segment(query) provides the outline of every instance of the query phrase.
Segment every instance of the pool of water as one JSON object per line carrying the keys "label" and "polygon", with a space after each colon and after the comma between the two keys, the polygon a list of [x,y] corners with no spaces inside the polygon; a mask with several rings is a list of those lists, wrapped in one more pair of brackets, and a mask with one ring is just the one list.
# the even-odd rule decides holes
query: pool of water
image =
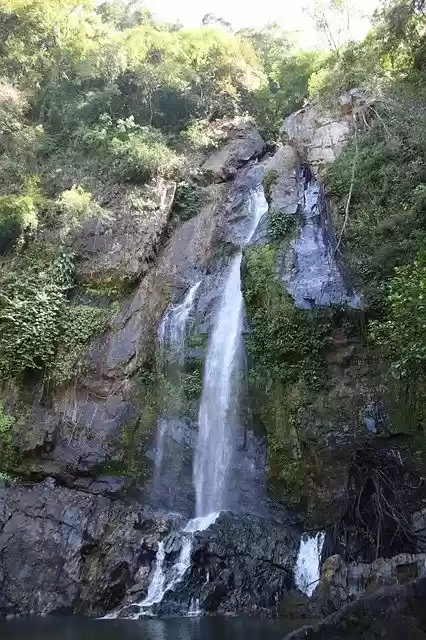
{"label": "pool of water", "polygon": [[0,640],[168,640],[283,640],[285,634],[302,625],[302,622],[252,618],[225,618],[215,617],[156,619],[145,619],[137,621],[115,620],[99,620],[71,617],[55,618],[51,617],[7,622],[0,622]]}

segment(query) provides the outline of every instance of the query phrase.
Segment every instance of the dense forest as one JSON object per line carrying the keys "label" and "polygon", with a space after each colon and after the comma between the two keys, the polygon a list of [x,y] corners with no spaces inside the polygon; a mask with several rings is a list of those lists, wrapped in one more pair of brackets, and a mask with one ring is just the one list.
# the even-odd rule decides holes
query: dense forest
{"label": "dense forest", "polygon": [[[426,288],[424,148],[425,128],[424,117],[426,43],[424,37],[425,9],[423,0],[391,0],[376,12],[371,30],[363,41],[338,45],[324,9],[316,13],[317,28],[328,36],[330,51],[296,50],[289,34],[276,25],[234,33],[224,22],[207,15],[204,25],[191,29],[175,24],[161,24],[136,0],[114,0],[100,4],[62,0],[0,0],[0,244],[1,268],[0,315],[0,380],[21,379],[36,369],[42,373],[47,391],[77,375],[90,337],[109,322],[117,298],[125,292],[122,282],[77,283],[74,276],[74,257],[70,241],[74,231],[88,216],[110,216],[103,195],[114,185],[140,185],[160,176],[178,181],[173,222],[197,212],[198,194],[190,158],[200,150],[213,149],[220,143],[216,120],[238,116],[253,119],[266,140],[276,141],[283,118],[310,100],[330,104],[351,87],[362,87],[377,98],[373,117],[359,128],[341,157],[326,173],[325,184],[333,203],[339,251],[344,254],[357,275],[366,299],[368,341],[391,366],[399,391],[411,400],[414,431],[422,430],[421,394],[424,390],[426,367]],[[13,421],[0,398],[0,437],[4,440],[2,468],[12,471],[14,451],[9,435]],[[87,303],[86,294],[106,294],[110,305],[100,307]],[[338,14],[344,3],[331,2],[334,14]]]}

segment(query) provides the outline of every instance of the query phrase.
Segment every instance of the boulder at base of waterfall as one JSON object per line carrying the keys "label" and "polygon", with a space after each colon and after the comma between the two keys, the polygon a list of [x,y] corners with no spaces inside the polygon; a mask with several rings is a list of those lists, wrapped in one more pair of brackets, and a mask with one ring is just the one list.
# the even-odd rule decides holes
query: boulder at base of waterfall
{"label": "boulder at base of waterfall", "polygon": [[390,559],[381,558],[369,564],[353,562],[346,564],[339,555],[334,555],[326,559],[322,568],[320,581],[315,594],[315,599],[319,604],[324,612],[328,613],[339,609],[344,605],[366,593],[370,593],[384,587],[397,586],[418,578],[426,578],[426,554],[400,554]]}
{"label": "boulder at base of waterfall", "polygon": [[58,486],[51,478],[35,485],[26,484],[0,490],[0,618],[80,612],[92,615],[103,615],[120,603],[127,589],[139,583],[140,591],[146,590],[149,581],[148,575],[153,566],[159,539],[165,536],[171,529],[180,526],[175,517],[151,514],[142,511],[139,505],[121,502],[99,495]]}
{"label": "boulder at base of waterfall", "polygon": [[166,594],[161,606],[161,614],[171,615],[188,611],[192,603],[197,602],[200,609],[207,613],[238,613],[273,609],[294,587],[294,572],[300,537],[290,524],[281,524],[252,515],[240,515],[225,511],[219,517],[216,522],[204,531],[197,532],[194,537],[191,555],[191,566],[181,583],[177,584],[174,590]]}
{"label": "boulder at base of waterfall", "polygon": [[317,624],[303,627],[296,631],[285,636],[284,640],[361,640],[375,640],[380,638],[388,640],[426,640],[426,577],[405,585],[380,589],[372,594],[363,596]]}

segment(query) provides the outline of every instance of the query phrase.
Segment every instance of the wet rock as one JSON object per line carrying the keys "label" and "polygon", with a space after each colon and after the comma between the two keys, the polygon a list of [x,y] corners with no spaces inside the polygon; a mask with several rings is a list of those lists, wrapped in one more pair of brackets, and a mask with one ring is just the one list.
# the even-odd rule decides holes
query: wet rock
{"label": "wet rock", "polygon": [[293,588],[293,574],[299,543],[299,536],[292,528],[290,521],[285,524],[280,524],[260,517],[226,512],[220,515],[216,522],[204,531],[195,533],[191,553],[191,568],[172,592],[167,593],[161,605],[161,613],[166,614],[186,611],[192,601],[199,600],[200,609],[212,613],[249,612],[273,608]]}
{"label": "wet rock", "polygon": [[420,553],[426,553],[426,507],[412,514],[412,524],[413,530],[417,537],[417,551]]}
{"label": "wet rock", "polygon": [[289,145],[284,145],[278,149],[267,165],[265,172],[265,177],[264,182],[270,182],[269,186],[266,190],[270,209],[276,212],[281,212],[286,215],[295,215],[298,209],[300,197],[299,190],[299,177],[300,159],[295,149]]}
{"label": "wet rock", "polygon": [[336,305],[360,308],[361,304],[361,297],[353,292],[347,283],[342,267],[339,263],[335,253],[335,238],[331,225],[327,202],[322,185],[310,175],[309,170],[304,177],[304,183],[301,189],[302,196],[300,201],[302,222],[298,237],[292,242],[290,250],[282,257],[279,269],[287,289],[294,299],[295,305],[303,309],[311,309],[315,307]]}
{"label": "wet rock", "polygon": [[227,139],[224,145],[207,159],[201,167],[201,170],[214,181],[218,182],[233,179],[236,174],[236,170],[246,164],[250,159],[259,157],[263,152],[265,148],[265,144],[259,133],[250,121],[242,119],[236,119],[227,123],[226,135]]}
{"label": "wet rock", "polygon": [[147,587],[159,540],[181,524],[180,517],[143,511],[137,503],[126,503],[91,493],[90,487],[79,491],[59,486],[50,478],[37,485],[19,485],[0,490],[0,617],[43,615],[78,611],[92,615],[102,615],[122,601],[127,591],[133,587],[132,593],[143,592]]}

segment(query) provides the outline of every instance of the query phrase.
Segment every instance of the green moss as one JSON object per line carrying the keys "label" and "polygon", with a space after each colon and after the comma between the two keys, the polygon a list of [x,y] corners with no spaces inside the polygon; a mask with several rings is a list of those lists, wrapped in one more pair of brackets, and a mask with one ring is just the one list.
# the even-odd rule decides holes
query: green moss
{"label": "green moss", "polygon": [[6,479],[13,475],[16,475],[16,470],[20,462],[20,456],[19,452],[13,444],[12,435],[12,430],[15,423],[15,417],[5,411],[4,404],[0,400],[0,477],[6,478]]}
{"label": "green moss", "polygon": [[84,294],[94,299],[105,298],[112,300],[118,300],[124,297],[130,293],[134,287],[134,283],[121,280],[118,278],[111,276],[105,279],[83,285],[82,290]]}
{"label": "green moss", "polygon": [[262,181],[265,197],[268,203],[270,202],[271,198],[271,189],[278,177],[277,171],[273,169],[270,169],[266,171]]}
{"label": "green moss", "polygon": [[296,228],[296,221],[294,217],[286,214],[280,210],[272,209],[269,213],[268,234],[271,242],[279,243],[293,235]]}
{"label": "green moss", "polygon": [[292,299],[286,292],[276,272],[277,249],[270,245],[248,247],[244,254],[243,277],[243,292],[251,328],[251,332],[246,340],[248,357],[250,394],[254,421],[266,432],[268,439],[269,478],[274,492],[294,505],[304,503],[306,487],[306,459],[301,452],[301,441],[305,439],[304,430],[304,417],[313,392],[317,392],[327,384],[328,370],[322,354],[328,343],[331,326],[331,315],[329,311],[309,312],[295,308]]}

